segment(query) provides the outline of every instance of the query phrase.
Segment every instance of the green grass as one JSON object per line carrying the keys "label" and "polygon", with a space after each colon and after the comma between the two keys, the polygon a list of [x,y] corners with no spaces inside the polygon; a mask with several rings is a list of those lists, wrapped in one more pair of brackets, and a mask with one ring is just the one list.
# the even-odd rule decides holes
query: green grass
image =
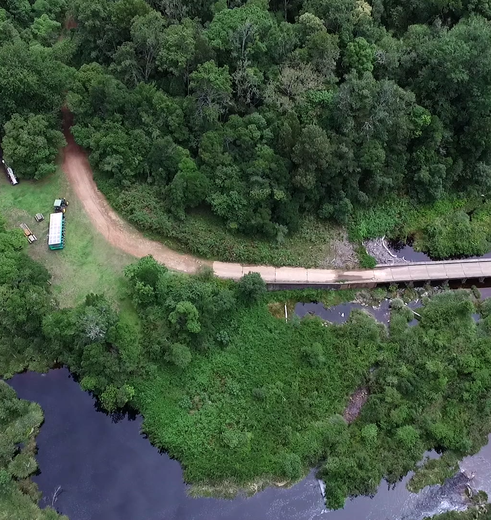
{"label": "green grass", "polygon": [[[70,306],[81,302],[88,292],[104,292],[109,299],[115,302],[125,299],[124,282],[121,275],[123,268],[135,259],[110,245],[93,227],[81,204],[73,194],[62,172],[58,172],[52,176],[39,182],[22,181],[18,186],[11,186],[6,180],[4,176],[0,174],[0,212],[6,219],[9,226],[16,227],[22,222],[26,223],[37,237],[38,241],[28,247],[28,251],[31,256],[45,266],[52,275],[53,289],[62,306]],[[66,248],[60,251],[49,251],[46,240],[49,223],[49,217],[54,199],[59,197],[65,197],[69,202],[66,217]],[[38,224],[34,219],[34,215],[39,212],[43,213],[46,219]]]}

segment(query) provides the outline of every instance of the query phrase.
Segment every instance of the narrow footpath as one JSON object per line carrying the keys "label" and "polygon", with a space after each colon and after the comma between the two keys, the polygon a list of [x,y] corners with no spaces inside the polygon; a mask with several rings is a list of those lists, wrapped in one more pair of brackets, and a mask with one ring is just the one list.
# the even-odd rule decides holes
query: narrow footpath
{"label": "narrow footpath", "polygon": [[93,174],[85,152],[75,142],[70,130],[72,118],[67,108],[64,112],[64,132],[67,144],[63,151],[63,170],[76,195],[80,200],[89,218],[95,227],[110,244],[137,258],[151,255],[159,262],[174,270],[187,273],[194,273],[203,265],[211,266],[218,277],[230,279],[237,279],[250,272],[259,272],[267,284],[312,286],[319,285],[368,285],[380,283],[461,279],[473,279],[491,277],[491,259],[465,260],[384,266],[373,269],[357,270],[336,270],[265,266],[254,266],[203,260],[190,255],[178,253],[159,242],[147,238],[140,232],[126,222],[112,209],[104,196],[98,189],[93,179]]}

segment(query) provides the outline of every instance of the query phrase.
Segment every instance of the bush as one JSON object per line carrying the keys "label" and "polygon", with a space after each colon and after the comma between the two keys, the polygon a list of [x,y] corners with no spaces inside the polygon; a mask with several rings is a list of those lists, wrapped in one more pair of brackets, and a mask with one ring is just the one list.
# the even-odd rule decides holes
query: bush
{"label": "bush", "polygon": [[109,385],[100,396],[101,403],[103,408],[109,412],[113,412],[119,409],[122,409],[126,404],[132,400],[135,394],[134,388],[131,385],[125,384],[120,387],[113,385]]}
{"label": "bush", "polygon": [[451,477],[456,474],[459,468],[459,457],[454,453],[449,451],[444,453],[439,459],[429,459],[420,467],[416,471],[410,480],[407,485],[408,490],[414,493],[416,493],[428,485],[443,484],[446,479]]}
{"label": "bush", "polygon": [[367,425],[363,427],[361,433],[362,433],[362,437],[367,446],[372,447],[377,444],[378,431],[378,427],[374,424],[367,424]]}
{"label": "bush", "polygon": [[372,256],[368,254],[364,246],[361,245],[358,249],[358,255],[359,259],[360,267],[366,269],[372,269],[376,267],[377,265],[377,260]]}
{"label": "bush", "polygon": [[37,463],[34,457],[30,453],[24,452],[19,454],[13,459],[9,465],[9,470],[13,477],[17,479],[24,479],[26,478],[37,470]]}
{"label": "bush", "polygon": [[189,365],[192,359],[192,355],[191,351],[188,346],[179,343],[175,343],[171,345],[167,358],[169,361],[180,368],[184,368]]}
{"label": "bush", "polygon": [[256,400],[260,401],[264,401],[266,399],[267,395],[267,392],[264,387],[263,389],[262,387],[260,388],[254,388],[253,391],[253,396]]}
{"label": "bush", "polygon": [[13,486],[12,482],[11,475],[5,468],[1,468],[0,471],[0,495],[4,495],[10,493],[11,490]]}
{"label": "bush", "polygon": [[249,304],[257,302],[260,298],[266,291],[266,285],[260,274],[255,272],[252,272],[245,275],[239,280],[238,285],[238,293],[242,300]]}
{"label": "bush", "polygon": [[282,467],[283,473],[289,480],[293,481],[297,480],[302,477],[303,473],[303,469],[300,457],[295,453],[285,453],[282,457],[281,463]]}
{"label": "bush", "polygon": [[455,257],[476,256],[480,256],[487,252],[490,248],[489,237],[489,231],[478,221],[472,223],[469,217],[464,211],[456,211],[434,221],[425,228],[421,248],[433,258],[438,259],[443,259]]}
{"label": "bush", "polygon": [[304,358],[310,366],[316,368],[321,367],[325,363],[326,359],[324,355],[323,349],[321,344],[317,342],[302,347],[302,353]]}
{"label": "bush", "polygon": [[392,309],[396,310],[400,310],[404,307],[404,303],[402,299],[400,298],[395,298],[391,300],[390,305]]}

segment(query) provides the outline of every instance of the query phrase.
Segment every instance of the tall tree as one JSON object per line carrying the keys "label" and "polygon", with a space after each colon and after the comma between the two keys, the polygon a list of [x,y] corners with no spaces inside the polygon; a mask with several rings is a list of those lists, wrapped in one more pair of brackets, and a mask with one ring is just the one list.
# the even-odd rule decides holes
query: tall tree
{"label": "tall tree", "polygon": [[232,91],[232,82],[227,66],[222,67],[218,67],[213,60],[200,65],[191,75],[190,89],[195,94],[197,113],[198,117],[202,118],[210,122],[216,122],[223,113],[225,113],[230,102]]}
{"label": "tall tree", "polygon": [[6,160],[12,165],[17,175],[21,178],[38,180],[56,171],[55,160],[61,147],[66,144],[63,134],[59,131],[52,129],[53,123],[46,116],[29,114],[26,118],[16,114],[5,124],[5,135],[2,141],[2,146]]}

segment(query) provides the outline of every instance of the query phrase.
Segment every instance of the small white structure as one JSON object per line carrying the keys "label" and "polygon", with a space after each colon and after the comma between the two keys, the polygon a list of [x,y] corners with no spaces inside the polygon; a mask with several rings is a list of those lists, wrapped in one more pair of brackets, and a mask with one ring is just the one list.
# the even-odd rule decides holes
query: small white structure
{"label": "small white structure", "polygon": [[19,181],[18,180],[15,175],[13,171],[6,163],[4,159],[2,159],[2,162],[4,166],[6,171],[7,177],[9,181],[12,185],[17,185]]}
{"label": "small white structure", "polygon": [[54,250],[63,249],[64,245],[64,213],[54,213],[50,215],[49,231],[48,238],[48,245],[49,249]]}

